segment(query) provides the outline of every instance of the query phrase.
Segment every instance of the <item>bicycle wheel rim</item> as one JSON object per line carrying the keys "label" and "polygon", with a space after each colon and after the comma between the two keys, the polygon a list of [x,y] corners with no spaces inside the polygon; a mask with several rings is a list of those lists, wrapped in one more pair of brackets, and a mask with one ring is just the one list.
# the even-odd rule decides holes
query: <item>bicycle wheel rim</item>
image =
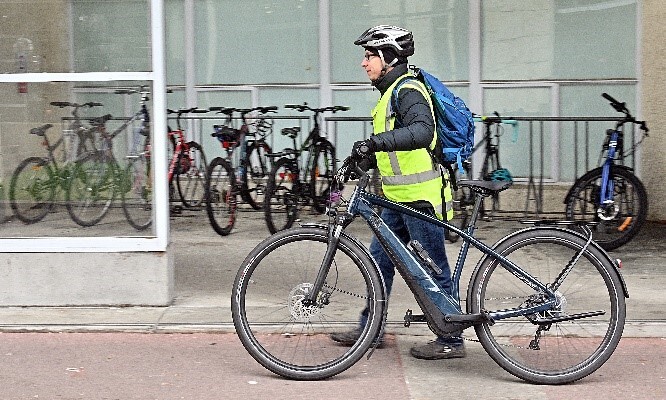
{"label": "bicycle wheel rim", "polygon": [[[328,295],[320,295],[318,305],[305,306],[302,302],[305,293],[310,289],[320,267],[328,242],[326,230],[313,228],[295,228],[280,233],[264,241],[244,261],[235,280],[232,298],[232,314],[237,332],[246,349],[260,364],[277,374],[294,379],[323,379],[344,371],[356,362],[370,346],[380,327],[382,315],[381,308],[383,292],[381,281],[368,258],[347,240],[342,239],[324,287]],[[329,334],[358,327],[359,313],[367,304],[369,308],[368,322],[356,344],[350,347],[340,345],[329,338]]]}
{"label": "bicycle wheel rim", "polygon": [[[612,268],[603,262],[604,258],[596,249],[589,249],[578,261],[556,292],[559,306],[557,310],[543,313],[544,317],[568,316],[589,312],[605,311],[604,315],[552,323],[548,331],[541,331],[536,344],[538,326],[529,321],[526,317],[511,318],[477,326],[476,331],[480,341],[490,356],[507,371],[521,378],[534,383],[554,384],[567,383],[583,378],[596,370],[610,357],[621,337],[625,316],[625,305],[620,281]],[[552,231],[547,235],[535,236],[530,233],[515,235],[499,252],[512,260],[545,284],[553,284],[565,265],[574,258],[584,243],[583,239],[560,231]],[[496,261],[487,259],[479,269],[473,287],[471,298],[472,312],[500,310],[517,307],[536,301],[535,291],[503,268]]]}

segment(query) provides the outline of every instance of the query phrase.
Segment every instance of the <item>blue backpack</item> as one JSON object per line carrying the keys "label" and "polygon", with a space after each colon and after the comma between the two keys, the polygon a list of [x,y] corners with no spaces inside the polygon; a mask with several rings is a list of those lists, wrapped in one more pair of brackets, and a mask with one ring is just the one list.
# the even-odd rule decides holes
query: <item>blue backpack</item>
{"label": "blue backpack", "polygon": [[[463,172],[462,162],[471,156],[474,145],[474,137],[475,127],[472,113],[461,99],[453,94],[440,80],[421,69],[412,67],[416,78],[424,84],[432,100],[438,140],[434,155],[437,162],[450,168],[452,164],[457,163],[459,171]],[[397,101],[397,94],[403,83],[415,78],[407,77],[396,85],[391,101]]]}

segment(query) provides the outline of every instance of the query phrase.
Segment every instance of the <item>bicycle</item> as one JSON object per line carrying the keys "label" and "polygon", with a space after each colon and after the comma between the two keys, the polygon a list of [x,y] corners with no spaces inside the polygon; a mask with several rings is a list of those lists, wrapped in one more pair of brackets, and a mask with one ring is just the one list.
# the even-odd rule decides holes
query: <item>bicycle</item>
{"label": "bicycle", "polygon": [[121,201],[123,212],[129,224],[137,230],[146,230],[152,223],[152,177],[150,133],[150,117],[147,105],[150,92],[142,86],[139,90],[129,89],[119,90],[115,93],[129,95],[137,93],[141,95],[140,108],[137,114],[141,122],[139,126],[133,132],[133,145],[126,157],[127,163],[123,177],[125,180],[123,184],[124,190],[121,190]]}
{"label": "bicycle", "polygon": [[174,110],[168,109],[166,114],[176,114],[177,130],[172,130],[169,126],[168,131],[171,147],[171,157],[168,172],[170,203],[175,199],[175,193],[178,192],[178,200],[182,205],[172,206],[171,212],[180,213],[184,207],[190,209],[199,207],[206,201],[207,171],[208,166],[202,146],[195,141],[186,141],[185,134],[181,126],[181,119],[183,114],[194,113],[207,113],[208,110],[193,108]]}
{"label": "bicycle", "polygon": [[[630,167],[624,165],[624,158],[634,152],[636,148],[648,134],[649,130],[645,121],[638,121],[632,116],[625,103],[618,101],[606,93],[601,94],[616,111],[625,115],[617,122],[615,128],[607,130],[599,161],[601,166],[589,171],[576,180],[565,197],[566,211],[566,218],[572,220],[593,221],[597,223],[593,228],[594,239],[606,250],[614,250],[627,243],[635,237],[646,221],[648,210],[647,192],[643,184]],[[624,124],[637,124],[644,135],[638,143],[632,143],[631,151],[624,153]]]}
{"label": "bicycle", "polygon": [[[89,102],[82,104],[66,102],[52,102],[49,104],[62,108],[71,107],[73,120],[66,129],[62,130],[62,135],[55,143],[51,143],[45,132],[54,125],[48,123],[37,128],[31,129],[30,133],[42,137],[42,144],[48,154],[44,157],[28,157],[19,164],[11,176],[9,194],[10,206],[18,219],[27,224],[39,222],[53,209],[60,189],[66,190],[73,164],[79,160],[94,152],[94,145],[93,128],[84,128],[78,112],[82,108],[91,108],[101,106],[101,103]],[[58,162],[55,153],[62,145],[63,149],[62,165]]]}
{"label": "bicycle", "polygon": [[[518,135],[518,124],[516,120],[501,118],[496,111],[494,116],[478,116],[473,119],[477,122],[482,122],[484,126],[482,140],[477,143],[472,150],[472,154],[483,148],[484,157],[477,179],[482,180],[489,180],[512,181],[510,172],[501,166],[499,156],[499,139],[504,133],[504,124],[513,125],[513,134],[514,140]],[[472,177],[472,164],[470,160],[462,161],[463,171],[459,170],[456,166],[450,170],[449,174],[453,173],[455,177],[453,198],[454,216],[453,223],[459,227],[466,227],[470,214],[470,208],[474,205],[475,197],[471,190],[467,188],[457,188],[455,182],[463,176]],[[489,211],[493,213],[499,210],[499,193],[492,195],[492,204]],[[447,231],[446,239],[454,243],[460,238],[452,231]],[[485,216],[486,208],[482,206],[481,217]]]}
{"label": "bicycle", "polygon": [[[463,180],[459,184],[475,192],[475,204],[468,226],[462,229],[416,210],[367,192],[369,177],[348,157],[335,176],[336,189],[352,171],[360,177],[344,208],[336,191],[332,197],[328,224],[309,224],[276,233],[258,244],[241,263],[232,288],[231,307],[235,329],[245,349],[263,367],[283,377],[301,380],[325,379],[345,371],[367,353],[369,357],[385,331],[387,316],[387,296],[381,274],[368,249],[345,229],[359,216],[366,221],[413,293],[424,315],[415,315],[408,309],[405,315],[405,327],[414,322],[425,322],[435,334],[442,335],[473,327],[483,348],[506,371],[526,381],[543,384],[562,384],[580,379],[594,372],[611,356],[621,337],[625,321],[627,289],[616,263],[591,237],[590,229],[581,224],[581,232],[559,226],[538,225],[515,231],[490,246],[474,237],[475,225],[484,199],[509,187],[511,182]],[[404,245],[373,210],[373,204],[398,211],[456,232],[464,239],[452,276],[452,296],[440,289],[431,274],[437,270],[417,243]],[[330,333],[357,327],[359,310],[368,306],[368,319],[356,343],[349,347],[339,345],[329,338]],[[465,309],[460,301],[460,280],[470,245],[485,254],[473,271],[467,291]]]}
{"label": "bicycle", "polygon": [[[209,201],[207,203],[207,214],[212,227],[220,235],[225,236],[229,234],[235,223],[237,207],[236,195],[240,194],[241,198],[254,209],[261,209],[260,196],[264,195],[267,177],[271,169],[268,156],[272,151],[265,138],[272,132],[272,121],[265,115],[278,109],[274,106],[245,109],[218,107],[213,107],[209,109],[226,115],[224,123],[220,125],[214,125],[215,132],[210,135],[216,137],[226,152],[226,157],[217,157],[211,161],[208,171],[208,185],[206,190]],[[251,131],[247,119],[247,115],[258,110],[259,116]],[[232,117],[235,112],[240,113],[242,124],[240,128],[233,128]],[[240,151],[238,167],[234,169],[233,156],[236,149]]]}
{"label": "bicycle", "polygon": [[[280,153],[269,154],[269,157],[278,158],[274,163],[269,178],[264,199],[264,214],[268,229],[272,233],[291,227],[298,217],[299,209],[311,204],[313,210],[320,214],[324,212],[330,191],[330,183],[336,169],[335,146],[321,134],[319,120],[322,113],[329,112],[347,111],[350,107],[340,106],[334,106],[319,108],[312,108],[305,103],[301,105],[285,105],[285,108],[293,109],[300,112],[308,111],[313,112],[314,126],[299,149],[296,140],[300,131],[300,127],[285,128],[281,130],[282,135],[289,137],[293,143],[293,147],[285,149]],[[303,165],[302,163],[303,152],[309,153]]]}

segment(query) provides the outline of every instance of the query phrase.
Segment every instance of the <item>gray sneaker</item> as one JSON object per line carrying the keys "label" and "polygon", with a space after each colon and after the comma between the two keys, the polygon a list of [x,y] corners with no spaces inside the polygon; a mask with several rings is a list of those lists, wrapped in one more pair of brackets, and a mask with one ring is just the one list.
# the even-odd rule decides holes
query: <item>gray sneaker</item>
{"label": "gray sneaker", "polygon": [[[346,346],[351,346],[356,343],[359,338],[361,334],[361,328],[357,328],[350,331],[333,333],[329,336],[332,340]],[[383,345],[383,340],[379,340],[377,348],[381,348]]]}
{"label": "gray sneaker", "polygon": [[413,347],[410,350],[410,354],[414,357],[420,359],[431,360],[457,358],[464,358],[466,355],[464,344],[456,345],[450,345],[438,343],[437,341],[433,341],[425,345]]}

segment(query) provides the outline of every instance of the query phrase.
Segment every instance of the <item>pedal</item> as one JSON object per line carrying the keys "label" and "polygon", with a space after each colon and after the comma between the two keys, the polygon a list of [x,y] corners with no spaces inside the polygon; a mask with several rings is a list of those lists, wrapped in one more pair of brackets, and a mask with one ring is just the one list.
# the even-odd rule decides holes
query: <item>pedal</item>
{"label": "pedal", "polygon": [[404,326],[408,328],[411,324],[411,322],[425,322],[427,321],[425,315],[415,315],[413,314],[411,309],[408,309],[404,317]]}

